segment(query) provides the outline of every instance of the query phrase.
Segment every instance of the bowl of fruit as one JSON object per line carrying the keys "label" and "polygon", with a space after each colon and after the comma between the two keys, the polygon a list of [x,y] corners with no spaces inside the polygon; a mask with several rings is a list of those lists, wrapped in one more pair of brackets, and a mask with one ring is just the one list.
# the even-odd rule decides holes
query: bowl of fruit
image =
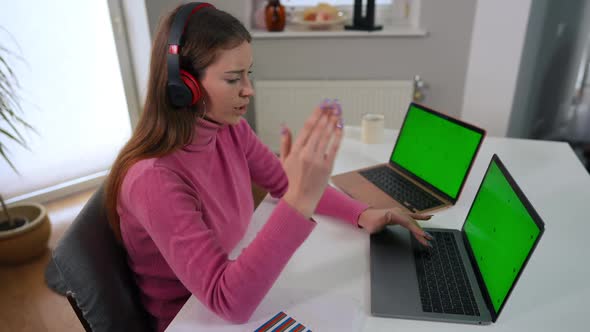
{"label": "bowl of fruit", "polygon": [[294,16],[293,21],[295,23],[306,27],[313,30],[330,30],[336,25],[342,24],[345,22],[346,18],[342,12],[337,9],[337,8],[326,3],[320,3],[314,7],[307,8],[300,14]]}

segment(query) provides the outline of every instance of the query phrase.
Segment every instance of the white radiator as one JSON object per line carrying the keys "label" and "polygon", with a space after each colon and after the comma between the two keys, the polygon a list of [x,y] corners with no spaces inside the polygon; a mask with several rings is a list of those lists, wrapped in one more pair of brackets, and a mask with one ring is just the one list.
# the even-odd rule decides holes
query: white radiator
{"label": "white radiator", "polygon": [[280,142],[280,125],[283,121],[292,130],[294,137],[317,105],[326,98],[332,99],[337,98],[342,104],[344,124],[360,126],[362,115],[367,112],[384,114],[385,120],[385,128],[399,129],[413,95],[413,81],[356,80],[336,81],[307,81],[254,81],[256,96],[255,97],[256,127],[258,137],[275,152],[279,152]]}

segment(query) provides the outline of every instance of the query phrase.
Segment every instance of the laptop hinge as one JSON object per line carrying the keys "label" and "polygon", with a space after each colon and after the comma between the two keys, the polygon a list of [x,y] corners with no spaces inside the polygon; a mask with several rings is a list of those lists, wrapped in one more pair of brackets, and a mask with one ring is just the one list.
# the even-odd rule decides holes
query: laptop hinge
{"label": "laptop hinge", "polygon": [[430,191],[431,196],[433,193],[435,197],[440,200],[446,205],[450,205],[454,204],[453,200],[447,195],[436,188],[402,167],[391,161],[389,161],[389,166],[398,171],[401,175],[423,187],[427,192]]}

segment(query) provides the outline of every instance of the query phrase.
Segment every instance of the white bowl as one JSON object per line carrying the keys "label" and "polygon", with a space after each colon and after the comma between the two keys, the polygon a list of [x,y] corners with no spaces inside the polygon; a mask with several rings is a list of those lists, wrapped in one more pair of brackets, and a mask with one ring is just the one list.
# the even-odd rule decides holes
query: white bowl
{"label": "white bowl", "polygon": [[302,16],[297,16],[293,17],[292,22],[293,23],[315,30],[327,30],[332,28],[333,26],[342,24],[346,21],[346,17],[343,15],[341,15],[336,18],[331,20],[321,21],[308,21],[304,20]]}

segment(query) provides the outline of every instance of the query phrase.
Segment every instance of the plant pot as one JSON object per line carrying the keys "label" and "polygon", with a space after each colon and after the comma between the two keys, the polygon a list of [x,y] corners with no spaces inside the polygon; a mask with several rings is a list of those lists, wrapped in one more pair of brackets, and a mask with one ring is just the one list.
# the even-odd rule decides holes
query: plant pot
{"label": "plant pot", "polygon": [[[50,223],[46,210],[42,205],[34,203],[20,203],[8,207],[9,214],[14,218],[23,217],[29,220],[23,225],[13,229],[0,231],[0,264],[17,264],[29,261],[41,255],[46,251],[51,229]],[[0,209],[0,220],[4,220],[4,214],[2,209]]]}

